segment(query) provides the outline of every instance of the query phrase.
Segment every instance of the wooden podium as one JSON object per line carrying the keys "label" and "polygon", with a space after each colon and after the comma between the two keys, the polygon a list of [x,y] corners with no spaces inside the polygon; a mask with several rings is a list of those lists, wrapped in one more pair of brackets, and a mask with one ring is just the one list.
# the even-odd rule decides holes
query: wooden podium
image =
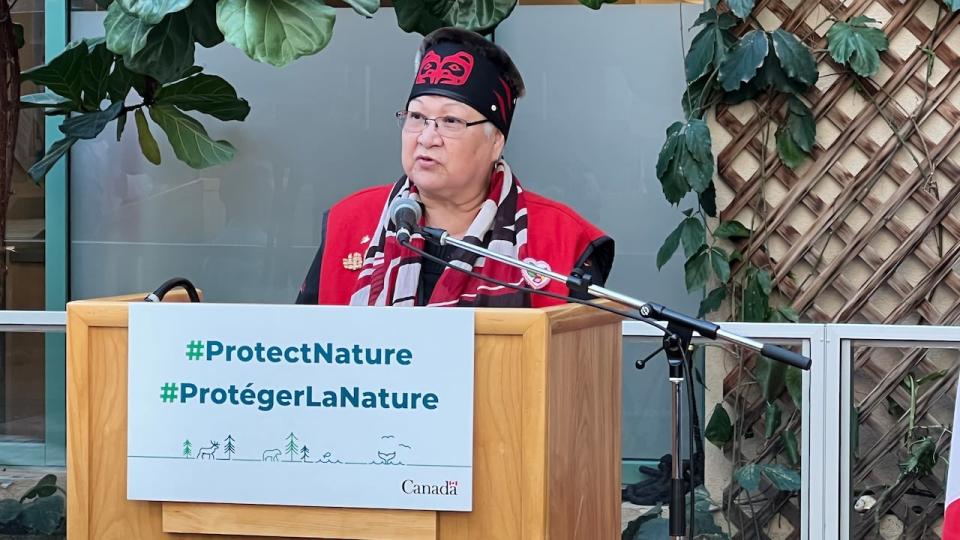
{"label": "wooden podium", "polygon": [[[504,539],[567,539],[606,540],[620,537],[621,325],[617,316],[584,306],[568,305],[547,309],[477,309],[475,326],[474,487],[472,512],[450,512],[133,501],[126,499],[128,302],[142,301],[143,295],[68,303],[67,402],[67,529],[70,540],[109,540],[287,538],[479,540]],[[186,297],[169,294],[166,301],[183,301]]]}

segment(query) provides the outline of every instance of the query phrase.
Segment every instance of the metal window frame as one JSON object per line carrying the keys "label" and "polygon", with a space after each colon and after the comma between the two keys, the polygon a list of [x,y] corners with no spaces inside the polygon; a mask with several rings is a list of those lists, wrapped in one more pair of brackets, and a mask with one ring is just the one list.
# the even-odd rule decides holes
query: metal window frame
{"label": "metal window frame", "polygon": [[[813,360],[811,370],[803,376],[804,407],[802,413],[802,480],[801,503],[802,539],[847,540],[850,536],[850,518],[852,507],[850,478],[851,458],[852,362],[854,346],[868,346],[880,348],[918,347],[960,349],[960,327],[936,326],[850,324],[805,324],[723,323],[726,330],[762,341],[783,344],[802,343],[803,353]],[[639,322],[625,322],[623,326],[623,337],[659,338],[659,330]]]}
{"label": "metal window frame", "polygon": [[851,483],[852,448],[850,443],[853,381],[852,364],[855,346],[868,346],[876,348],[892,348],[915,347],[941,349],[960,349],[960,327],[934,326],[852,324],[848,325],[826,325],[827,342],[831,360],[836,362],[840,377],[835,377],[835,386],[831,390],[836,392],[836,414],[832,416],[838,420],[836,444],[832,449],[839,458],[837,462],[837,495],[836,538],[846,539],[850,537],[851,514],[852,510]]}
{"label": "metal window frame", "polygon": [[[802,353],[813,359],[810,371],[803,374],[803,392],[805,405],[801,412],[802,431],[801,470],[802,485],[801,494],[801,540],[822,538],[830,523],[826,497],[812,497],[812,493],[823,493],[827,487],[824,483],[829,477],[826,469],[833,460],[825,459],[825,453],[828,449],[827,430],[811,429],[810,419],[823,415],[826,402],[823,392],[829,375],[825,359],[824,336],[824,325],[814,324],[746,323],[723,323],[725,330],[758,340],[785,345],[800,345]],[[623,322],[623,337],[659,338],[663,335],[658,329],[640,322]]]}
{"label": "metal window frame", "polygon": [[[65,311],[69,293],[69,212],[68,153],[46,175],[44,180],[45,200],[45,265],[45,310],[53,312]],[[45,438],[43,462],[46,466],[66,466],[66,335],[60,332],[52,332],[45,335],[45,375],[44,388],[45,410]],[[44,0],[44,57],[47,62],[64,50],[69,40],[70,6],[68,0]],[[65,117],[57,115],[45,117],[45,143],[47,148],[62,137],[59,127]]]}

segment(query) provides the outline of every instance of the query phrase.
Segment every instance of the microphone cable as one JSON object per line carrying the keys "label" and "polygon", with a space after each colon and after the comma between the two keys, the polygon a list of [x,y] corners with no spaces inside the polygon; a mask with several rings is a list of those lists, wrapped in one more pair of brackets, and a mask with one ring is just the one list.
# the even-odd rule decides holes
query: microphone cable
{"label": "microphone cable", "polygon": [[196,287],[187,279],[183,277],[175,277],[169,279],[159,286],[156,290],[145,297],[143,301],[150,302],[161,302],[166,294],[175,288],[182,287],[186,291],[191,303],[199,303],[200,299]]}

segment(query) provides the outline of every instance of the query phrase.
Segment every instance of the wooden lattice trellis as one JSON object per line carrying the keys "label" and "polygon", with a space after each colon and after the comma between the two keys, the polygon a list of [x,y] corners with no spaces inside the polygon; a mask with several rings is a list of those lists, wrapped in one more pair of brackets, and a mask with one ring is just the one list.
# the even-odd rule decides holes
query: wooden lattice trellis
{"label": "wooden lattice trellis", "polygon": [[[738,219],[756,232],[738,248],[755,265],[770,269],[782,299],[810,320],[821,322],[857,322],[953,325],[960,319],[960,70],[960,13],[952,13],[938,0],[759,0],[752,13],[767,31],[781,27],[803,38],[817,53],[821,80],[804,97],[817,119],[817,144],[812,157],[797,170],[790,170],[777,158],[772,131],[784,113],[785,97],[767,98],[730,107],[719,106],[711,119],[722,220]],[[857,350],[854,372],[854,402],[864,434],[852,473],[853,487],[889,484],[897,472],[896,451],[906,431],[906,417],[891,415],[885,404],[908,400],[900,383],[908,372],[923,374],[946,368],[948,375],[924,389],[917,411],[925,424],[951,425],[958,365],[933,358],[924,350],[874,350],[863,348]],[[892,45],[881,57],[881,71],[869,80],[859,79],[829,58],[825,36],[830,24],[819,24],[831,16],[842,20],[862,13],[879,20]],[[906,525],[906,537],[926,536],[943,513],[943,468],[920,482],[932,496],[917,498],[903,485],[879,511],[893,511]],[[790,538],[799,535],[799,511],[782,497],[758,506],[764,522],[776,514],[792,523]],[[762,404],[754,395],[742,409],[744,423],[762,429]],[[873,512],[855,516],[853,538],[871,537],[876,534]],[[736,373],[725,378],[724,397],[731,406],[738,397]],[[946,437],[938,447],[945,452],[950,444]],[[728,516],[736,520],[739,509],[728,509]]]}

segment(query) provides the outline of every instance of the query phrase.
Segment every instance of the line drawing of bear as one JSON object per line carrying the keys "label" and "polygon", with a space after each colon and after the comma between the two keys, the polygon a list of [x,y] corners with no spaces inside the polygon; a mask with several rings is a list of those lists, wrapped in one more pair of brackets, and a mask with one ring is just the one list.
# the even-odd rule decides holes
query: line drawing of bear
{"label": "line drawing of bear", "polygon": [[278,462],[281,451],[280,449],[271,449],[264,451],[262,457],[262,461],[269,461]]}
{"label": "line drawing of bear", "polygon": [[198,459],[215,459],[215,452],[219,447],[219,443],[215,441],[211,441],[211,447],[204,447],[199,450],[196,457]]}

